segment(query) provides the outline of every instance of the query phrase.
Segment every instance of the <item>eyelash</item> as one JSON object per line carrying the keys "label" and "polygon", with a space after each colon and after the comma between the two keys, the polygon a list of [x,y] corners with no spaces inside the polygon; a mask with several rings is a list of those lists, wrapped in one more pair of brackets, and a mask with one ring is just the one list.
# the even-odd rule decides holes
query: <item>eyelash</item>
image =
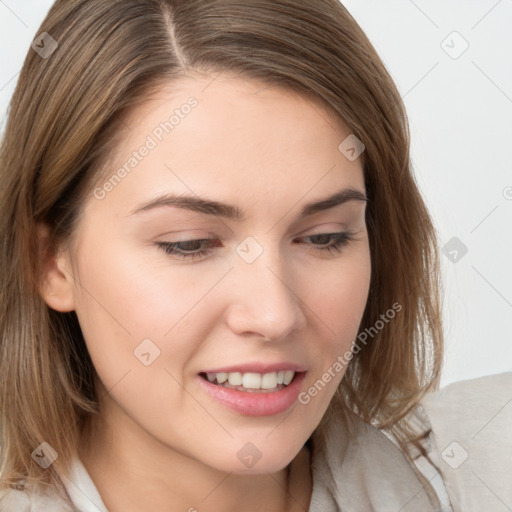
{"label": "eyelash", "polygon": [[[201,249],[196,252],[189,252],[191,253],[182,252],[176,247],[182,244],[188,244],[196,242],[214,242],[216,239],[194,239],[177,242],[157,242],[156,245],[164,250],[166,254],[172,254],[184,259],[193,259],[198,258],[208,253],[211,248],[205,249]],[[335,242],[330,245],[324,245],[315,249],[321,252],[327,251],[331,254],[335,254],[341,252],[342,248],[344,247],[354,240],[354,233],[346,231],[347,232],[327,233],[320,233],[301,238],[309,239],[316,237],[327,237],[334,238]]]}

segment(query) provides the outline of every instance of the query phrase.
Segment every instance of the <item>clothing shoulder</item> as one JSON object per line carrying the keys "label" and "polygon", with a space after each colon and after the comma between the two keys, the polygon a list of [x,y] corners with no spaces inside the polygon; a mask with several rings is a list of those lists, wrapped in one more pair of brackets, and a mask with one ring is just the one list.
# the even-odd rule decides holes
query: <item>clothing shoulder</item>
{"label": "clothing shoulder", "polygon": [[61,475],[63,482],[67,499],[53,489],[46,492],[31,490],[28,485],[24,484],[0,493],[0,512],[104,512],[108,511],[86,469],[81,460],[77,456],[73,462],[70,476]]}
{"label": "clothing shoulder", "polygon": [[419,408],[432,431],[429,439],[430,445],[430,454],[438,466],[451,501],[454,512],[465,512],[486,510],[500,512],[512,511],[512,371],[454,383],[425,396],[420,403]]}
{"label": "clothing shoulder", "polygon": [[0,512],[46,512],[50,511],[55,512],[75,512],[72,508],[56,496],[51,496],[29,491],[20,487],[17,489],[14,488],[0,492]]}
{"label": "clothing shoulder", "polygon": [[[342,416],[341,411],[336,411],[331,420],[319,431],[314,435],[312,464],[313,474],[313,494],[309,512],[333,512],[341,510],[353,512],[366,512],[370,510],[383,510],[409,512],[440,512],[426,492],[424,483],[419,477],[419,473],[407,459],[399,448],[380,430],[351,415]],[[350,421],[351,426],[345,421],[344,416]]]}

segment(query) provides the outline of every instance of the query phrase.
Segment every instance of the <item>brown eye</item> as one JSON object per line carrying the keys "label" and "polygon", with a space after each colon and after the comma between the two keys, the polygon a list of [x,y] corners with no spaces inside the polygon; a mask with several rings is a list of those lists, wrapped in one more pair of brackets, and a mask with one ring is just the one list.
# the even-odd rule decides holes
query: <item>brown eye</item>
{"label": "brown eye", "polygon": [[181,258],[193,258],[202,256],[209,252],[212,247],[219,246],[215,244],[216,240],[210,239],[195,239],[176,242],[158,242],[157,246],[163,249],[168,254],[175,255]]}
{"label": "brown eye", "polygon": [[[335,253],[340,252],[343,247],[349,244],[349,242],[354,240],[354,233],[350,232],[340,232],[336,233],[324,233],[312,235],[302,238],[309,240],[317,240],[313,241],[313,245],[319,245],[314,249],[321,251],[328,251],[331,253]],[[329,240],[333,240],[333,242],[329,244]]]}

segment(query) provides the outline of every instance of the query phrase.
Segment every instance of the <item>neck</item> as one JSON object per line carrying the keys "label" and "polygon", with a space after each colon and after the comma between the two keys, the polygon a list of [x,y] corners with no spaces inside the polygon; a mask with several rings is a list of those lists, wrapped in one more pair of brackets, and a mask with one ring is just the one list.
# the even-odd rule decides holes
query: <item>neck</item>
{"label": "neck", "polygon": [[195,511],[210,512],[221,510],[225,512],[238,512],[242,507],[245,512],[267,511],[272,512],[291,512],[307,510],[311,493],[309,449],[305,446],[288,466],[274,473],[244,475],[219,471],[166,446],[144,432],[133,422],[109,421],[106,416],[91,418],[80,445],[79,456],[97,488],[109,512],[125,512],[149,509],[153,512]]}

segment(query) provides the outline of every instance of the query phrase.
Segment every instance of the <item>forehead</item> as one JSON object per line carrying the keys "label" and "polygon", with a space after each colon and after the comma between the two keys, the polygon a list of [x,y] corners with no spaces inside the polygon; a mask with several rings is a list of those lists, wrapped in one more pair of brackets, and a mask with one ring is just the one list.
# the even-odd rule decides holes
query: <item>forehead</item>
{"label": "forehead", "polygon": [[[250,113],[263,115],[267,109],[275,110],[275,103],[279,102],[279,110],[281,114],[287,113],[287,119],[298,118],[311,121],[313,117],[319,117],[333,128],[345,132],[349,129],[341,118],[335,115],[332,109],[328,107],[327,103],[311,92],[304,91],[252,77],[247,77],[227,71],[216,72],[204,72],[194,71],[189,74],[151,88],[141,100],[139,107],[127,111],[124,120],[131,127],[136,123],[161,107],[171,109],[170,113],[181,106],[192,96],[203,106],[202,111],[219,114],[219,119],[228,119],[233,122],[238,114]],[[237,110],[223,110],[236,104]]]}
{"label": "forehead", "polygon": [[235,203],[237,198],[244,203],[244,210],[248,203],[277,202],[282,210],[285,202],[297,205],[303,196],[312,192],[305,202],[344,186],[364,186],[360,159],[349,161],[337,148],[350,133],[345,124],[317,100],[294,91],[252,79],[222,73],[210,75],[199,74],[180,79],[152,91],[144,102],[123,118],[123,126],[103,176],[104,183],[121,173],[122,179],[111,187],[105,202],[114,205],[122,199],[129,210],[146,198],[169,192],[202,195]]}
{"label": "forehead", "polygon": [[322,146],[337,146],[350,132],[346,124],[311,93],[307,94],[258,80],[224,72],[213,74],[195,74],[181,78],[152,90],[141,104],[124,115],[121,142],[117,148],[125,151],[134,148],[149,135],[153,137],[159,146],[180,146],[183,141],[200,149],[214,144],[220,149],[211,155],[218,161],[224,156],[228,158],[241,150],[249,150],[258,145],[261,149],[258,155],[263,158],[271,147],[282,160],[291,153],[299,154],[302,146],[292,145],[302,141],[307,147],[317,145],[320,140],[325,141],[317,150],[322,151]]}

